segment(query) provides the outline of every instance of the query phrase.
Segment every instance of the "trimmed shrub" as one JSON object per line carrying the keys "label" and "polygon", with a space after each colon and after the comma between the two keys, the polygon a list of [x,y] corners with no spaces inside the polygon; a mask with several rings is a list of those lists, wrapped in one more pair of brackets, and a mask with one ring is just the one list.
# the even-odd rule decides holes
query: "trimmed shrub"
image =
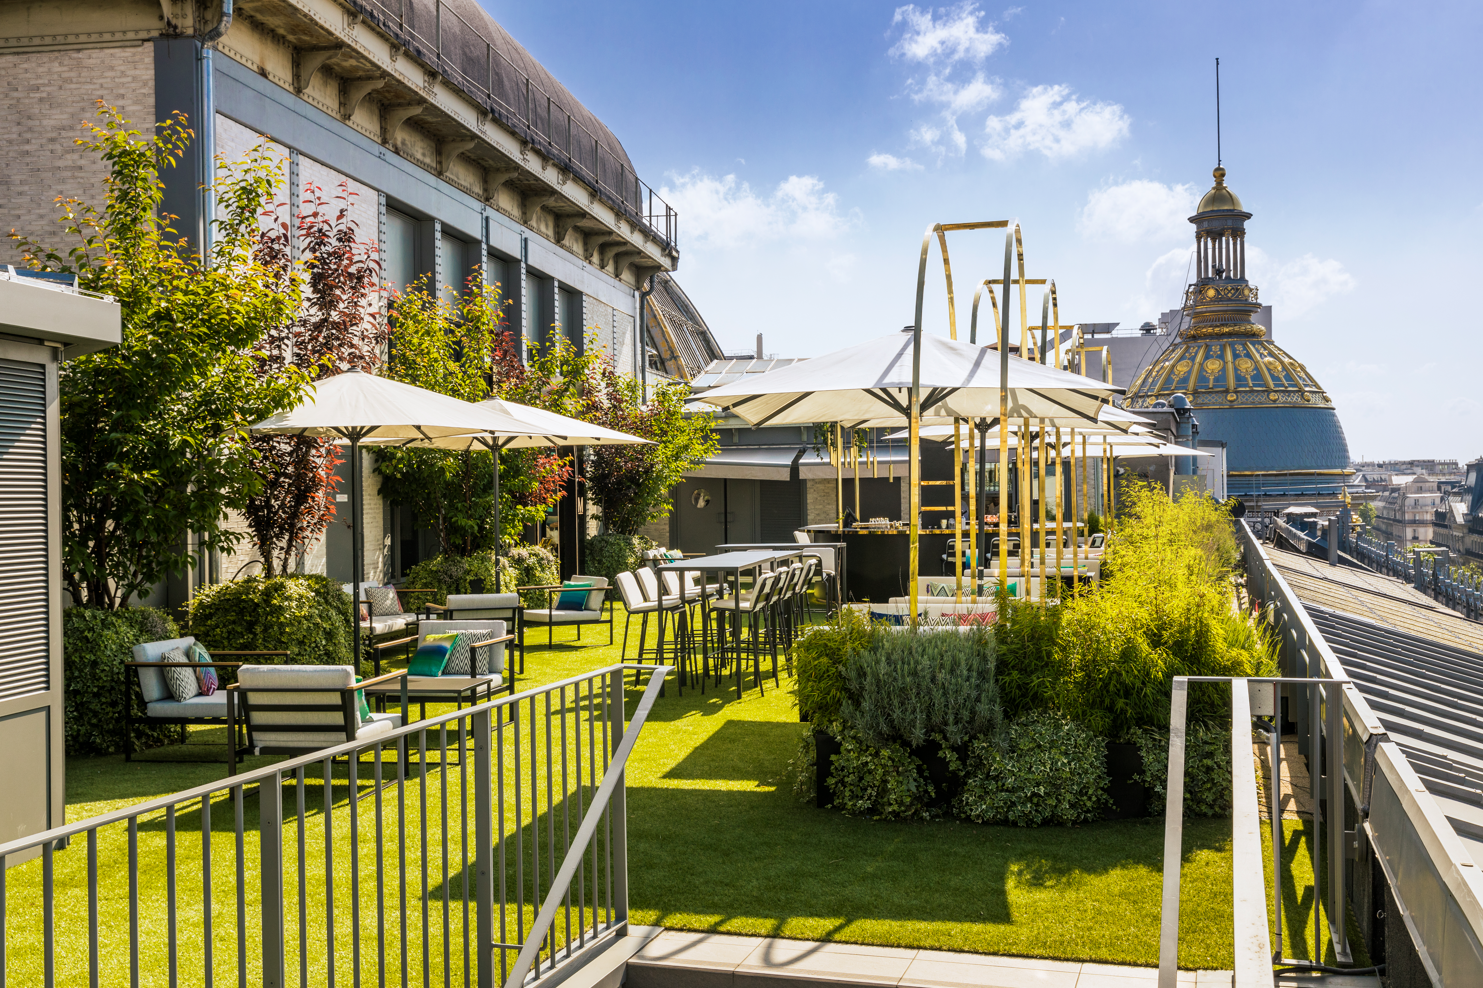
{"label": "trimmed shrub", "polygon": [[[1193,724],[1187,726],[1185,750],[1184,809],[1185,817],[1221,817],[1229,814],[1232,800],[1230,744],[1229,726]],[[1167,797],[1169,735],[1167,730],[1146,729],[1135,734],[1144,771],[1135,779],[1147,787],[1149,808],[1162,814]],[[1200,691],[1211,689],[1208,684],[1199,686]]]}
{"label": "trimmed shrub", "polygon": [[967,631],[885,633],[849,657],[842,670],[845,695],[838,709],[841,720],[872,744],[884,748],[898,741],[915,749],[935,737],[948,747],[958,747],[979,736],[998,737],[1003,723],[995,677],[995,639],[986,628]]}
{"label": "trimmed shrub", "polygon": [[[536,586],[548,586],[561,583],[559,567],[555,554],[542,546],[522,545],[503,553],[500,560],[501,584],[507,591],[515,587]],[[525,608],[545,608],[550,605],[546,591],[535,590],[523,592],[520,597]]]}
{"label": "trimmed shrub", "polygon": [[962,791],[955,804],[956,814],[979,823],[1005,823],[1018,826],[1067,825],[1099,819],[1107,800],[1106,741],[1056,712],[1039,712],[1022,716],[1009,727],[1007,743],[1002,746],[989,737],[976,738],[969,746]]}
{"label": "trimmed shrub", "polygon": [[602,575],[613,584],[618,573],[634,570],[643,564],[642,552],[658,547],[654,541],[642,535],[626,535],[610,532],[595,536],[584,543],[582,553],[582,571],[588,575]]}
{"label": "trimmed shrub", "polygon": [[841,751],[833,757],[828,783],[833,796],[832,806],[849,816],[865,816],[879,820],[903,820],[923,818],[929,815],[928,806],[935,793],[924,764],[900,744],[872,745],[858,732],[845,727],[829,731],[840,741]]}
{"label": "trimmed shrub", "polygon": [[[67,756],[93,756],[120,752],[124,747],[124,722],[123,699],[125,662],[132,661],[131,648],[138,644],[182,637],[174,620],[163,610],[152,608],[127,608],[111,612],[79,606],[65,609],[62,618],[64,673],[64,737]],[[175,742],[179,729],[139,723],[145,711],[137,676],[129,676],[130,701],[135,718],[134,739],[136,750]]]}
{"label": "trimmed shrub", "polygon": [[[471,592],[470,581],[476,579],[484,580],[485,592],[494,593],[494,565],[492,553],[485,552],[466,557],[450,555],[440,555],[417,563],[408,571],[404,583],[409,588],[431,590],[429,593],[399,593],[403,606],[410,610],[432,603],[445,604],[448,594],[465,594]],[[512,589],[511,577],[506,566],[504,588]]]}
{"label": "trimmed shrub", "polygon": [[857,652],[871,647],[887,633],[879,626],[873,625],[867,617],[855,611],[843,610],[830,623],[806,628],[794,644],[794,659],[797,669],[793,690],[802,717],[818,724],[826,724],[837,719],[845,696],[845,684],[842,670],[848,659]]}
{"label": "trimmed shrub", "polygon": [[255,576],[202,588],[190,602],[190,632],[209,650],[286,650],[291,653],[289,661],[296,664],[352,665],[352,632],[349,595],[329,578],[310,574],[268,578]]}

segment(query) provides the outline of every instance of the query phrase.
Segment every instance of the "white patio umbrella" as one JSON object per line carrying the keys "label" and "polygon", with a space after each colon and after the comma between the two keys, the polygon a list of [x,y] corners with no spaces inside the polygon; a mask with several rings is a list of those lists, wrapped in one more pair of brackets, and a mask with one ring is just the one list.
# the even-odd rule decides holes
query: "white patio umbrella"
{"label": "white patio umbrella", "polygon": [[[693,400],[725,409],[755,426],[839,422],[846,428],[895,423],[909,417],[913,375],[914,332],[903,331],[718,387]],[[981,418],[999,406],[1001,371],[998,351],[963,342],[922,334],[920,357],[921,418],[925,421]],[[1032,361],[1010,359],[1007,375],[1010,418],[1052,418],[1069,414],[1094,422],[1108,398],[1124,389]]]}
{"label": "white patio umbrella", "polygon": [[[525,448],[545,446],[594,446],[648,444],[652,441],[554,412],[498,398],[491,398],[477,403],[477,407],[488,409],[504,417],[507,424],[499,430],[431,438],[415,443],[419,446],[465,451],[477,446],[489,450],[493,459],[495,550],[495,591],[500,592],[498,533],[500,529],[499,498],[500,477],[497,451],[508,448]],[[414,441],[395,438],[372,441],[379,445],[405,445]]]}
{"label": "white patio umbrella", "polygon": [[351,370],[315,383],[312,396],[297,407],[252,425],[253,434],[276,434],[330,439],[350,444],[351,453],[352,556],[353,576],[352,617],[356,662],[360,657],[360,625],[358,608],[363,576],[364,531],[360,488],[360,446],[363,441],[376,440],[426,444],[435,440],[479,431],[484,433],[523,432],[528,426],[501,410],[479,406],[431,391],[356,370]]}

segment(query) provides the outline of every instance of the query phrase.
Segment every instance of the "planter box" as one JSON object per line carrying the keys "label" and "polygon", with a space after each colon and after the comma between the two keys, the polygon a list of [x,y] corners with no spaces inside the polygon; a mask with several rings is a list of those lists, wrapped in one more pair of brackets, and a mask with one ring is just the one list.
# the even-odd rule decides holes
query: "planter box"
{"label": "planter box", "polygon": [[[930,741],[925,745],[911,749],[911,755],[921,761],[925,767],[928,778],[934,788],[934,795],[927,805],[934,809],[950,807],[961,791],[961,778],[951,773],[948,760],[944,755],[942,747],[935,741]],[[957,752],[961,762],[964,752]]]}
{"label": "planter box", "polygon": [[832,792],[829,788],[828,781],[832,768],[833,757],[841,752],[841,746],[838,740],[825,731],[815,731],[813,735],[816,749],[816,807],[825,808],[832,804]]}
{"label": "planter box", "polygon": [[1146,786],[1133,780],[1142,770],[1142,763],[1137,744],[1108,742],[1107,747],[1107,767],[1109,778],[1109,796],[1113,804],[1104,812],[1104,819],[1140,818],[1147,815],[1146,808],[1147,793]]}

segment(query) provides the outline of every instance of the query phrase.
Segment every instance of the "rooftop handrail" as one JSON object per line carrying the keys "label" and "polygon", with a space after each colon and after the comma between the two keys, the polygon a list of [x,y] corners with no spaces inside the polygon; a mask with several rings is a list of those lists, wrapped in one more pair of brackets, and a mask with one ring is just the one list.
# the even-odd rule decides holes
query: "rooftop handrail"
{"label": "rooftop handrail", "polygon": [[[1303,605],[1244,521],[1237,528],[1244,552],[1249,596],[1268,614],[1281,639],[1284,685],[1300,742],[1310,753],[1310,764],[1317,764],[1320,740],[1330,743],[1328,763],[1342,765],[1342,773],[1330,779],[1328,806],[1346,808],[1329,816],[1327,828],[1315,828],[1326,843],[1331,902],[1341,901],[1347,854],[1343,843],[1354,839],[1353,855],[1362,859],[1369,847],[1383,872],[1418,955],[1434,984],[1483,984],[1483,955],[1471,946],[1483,939],[1483,876],[1443,813],[1358,687],[1353,683]],[[1344,912],[1330,908],[1330,934],[1340,960],[1346,960],[1347,931],[1333,921]],[[1331,710],[1324,701],[1331,680],[1340,681],[1342,710]],[[1347,829],[1346,812],[1354,807],[1353,828]],[[1452,980],[1442,978],[1441,971],[1450,970]],[[1339,782],[1349,791],[1345,801]]]}
{"label": "rooftop handrail", "polygon": [[[18,945],[39,941],[39,952],[7,950],[7,927],[0,923],[0,956],[19,980],[34,966],[36,983],[52,984],[109,981],[139,980],[237,981],[281,988],[296,942],[299,983],[359,982],[366,974],[386,981],[387,966],[400,964],[403,985],[420,962],[422,984],[444,980],[462,960],[462,982],[489,988],[502,981],[515,951],[528,962],[550,947],[533,980],[586,960],[589,952],[625,932],[628,916],[624,768],[669,667],[616,664],[469,707],[0,844],[0,916],[16,914],[40,892],[39,929],[15,930]],[[527,937],[525,899],[550,903],[542,884],[561,856],[565,920],[558,931],[552,910],[543,910],[544,925]],[[56,925],[86,923],[88,953],[57,954]],[[629,671],[649,677],[631,724],[624,728],[624,674]],[[69,839],[85,837],[86,870],[74,856],[55,866]],[[314,765],[322,771],[323,811],[305,798]],[[211,898],[224,892],[236,901],[235,925]],[[258,829],[256,863],[247,852],[251,829]],[[40,851],[40,874],[22,865]],[[158,862],[162,849],[165,868],[147,870],[142,861]],[[256,795],[258,823],[251,822],[250,795]],[[213,856],[228,859],[213,878]],[[212,809],[229,824],[213,828]],[[196,823],[177,832],[177,822],[195,817]],[[127,952],[114,939],[128,930]]]}
{"label": "rooftop handrail", "polygon": [[[631,171],[624,158],[613,151],[499,49],[483,33],[440,0],[434,0],[434,37],[428,38],[407,24],[404,0],[349,0],[360,12],[415,55],[433,65],[468,96],[555,161],[579,176],[630,219],[643,225],[662,240],[666,249],[677,247],[677,212]],[[442,40],[444,17],[451,17],[484,43],[482,81],[457,62],[457,53],[445,54]],[[496,94],[494,84],[496,59],[510,69],[523,83],[514,103]],[[605,159],[610,167],[604,172]]]}

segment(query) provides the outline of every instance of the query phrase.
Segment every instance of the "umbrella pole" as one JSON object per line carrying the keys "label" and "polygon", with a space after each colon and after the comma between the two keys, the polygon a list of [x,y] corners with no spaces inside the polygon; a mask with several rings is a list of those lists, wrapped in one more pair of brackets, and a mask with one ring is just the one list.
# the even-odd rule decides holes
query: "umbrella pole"
{"label": "umbrella pole", "polygon": [[500,504],[500,491],[499,450],[498,440],[492,438],[486,443],[492,455],[493,503],[492,511],[494,534],[494,593],[501,593],[500,556],[500,544],[502,534]]}
{"label": "umbrella pole", "polygon": [[968,529],[969,545],[969,571],[970,597],[975,603],[977,599],[978,544],[977,535],[978,526],[975,517],[977,506],[976,474],[977,468],[973,423],[969,419],[967,432],[968,454],[966,462],[967,482],[967,505],[970,521]]}
{"label": "umbrella pole", "polygon": [[861,479],[860,474],[860,455],[856,440],[857,436],[857,430],[851,429],[851,453],[853,462],[855,511],[857,516],[857,522],[863,520],[863,511],[860,490]]}
{"label": "umbrella pole", "polygon": [[954,422],[953,466],[954,474],[953,482],[954,506],[954,541],[956,588],[956,603],[962,603],[963,578],[962,551],[962,523],[961,454],[960,450],[961,436],[961,420],[955,417]]}
{"label": "umbrella pole", "polygon": [[361,666],[361,623],[359,619],[359,604],[363,579],[363,549],[364,531],[362,522],[361,471],[360,446],[358,434],[352,433],[350,444],[351,450],[351,497],[353,537],[352,546],[353,590],[351,602],[354,652],[353,657],[355,667],[358,671]]}
{"label": "umbrella pole", "polygon": [[1033,564],[1033,491],[1031,474],[1033,469],[1033,443],[1030,418],[1025,418],[1021,444],[1021,468],[1019,472],[1020,503],[1019,508],[1021,543],[1021,573],[1027,599],[1030,595],[1030,581]]}
{"label": "umbrella pole", "polygon": [[1077,493],[1076,448],[1075,449],[1076,436],[1074,426],[1069,431],[1068,459],[1070,476],[1069,492],[1072,526],[1072,584],[1074,593],[1078,586],[1078,574],[1080,553],[1079,524]]}
{"label": "umbrella pole", "polygon": [[1048,529],[1046,496],[1047,426],[1043,418],[1039,423],[1037,459],[1038,491],[1039,498],[1038,515],[1040,530],[1039,577],[1041,581],[1041,592],[1040,603],[1044,606],[1048,589],[1047,584]]}
{"label": "umbrella pole", "polygon": [[833,457],[835,461],[837,477],[837,525],[841,538],[844,532],[843,517],[844,513],[843,500],[843,463],[842,434],[840,424],[836,421],[834,429]]}
{"label": "umbrella pole", "polygon": [[1062,440],[1061,428],[1057,425],[1055,433],[1055,458],[1054,465],[1056,500],[1056,520],[1057,530],[1056,539],[1055,568],[1058,581],[1058,598],[1063,556],[1064,528],[1065,513],[1063,500],[1064,482],[1063,461],[1061,444]]}
{"label": "umbrella pole", "polygon": [[[1088,480],[1088,442],[1085,433],[1082,438],[1082,451],[1081,461],[1082,465],[1081,480],[1082,508],[1089,513],[1091,509],[1091,501],[1089,497]],[[1087,546],[1090,550],[1090,532],[1088,529],[1088,541]]]}
{"label": "umbrella pole", "polygon": [[[987,533],[984,527],[987,505],[987,421],[980,418],[979,425],[978,499],[975,503],[975,528],[978,533],[978,543],[985,557],[988,549]],[[981,579],[978,589],[982,589],[982,577],[987,577],[990,569],[986,558],[982,567],[976,567],[975,579]]]}

